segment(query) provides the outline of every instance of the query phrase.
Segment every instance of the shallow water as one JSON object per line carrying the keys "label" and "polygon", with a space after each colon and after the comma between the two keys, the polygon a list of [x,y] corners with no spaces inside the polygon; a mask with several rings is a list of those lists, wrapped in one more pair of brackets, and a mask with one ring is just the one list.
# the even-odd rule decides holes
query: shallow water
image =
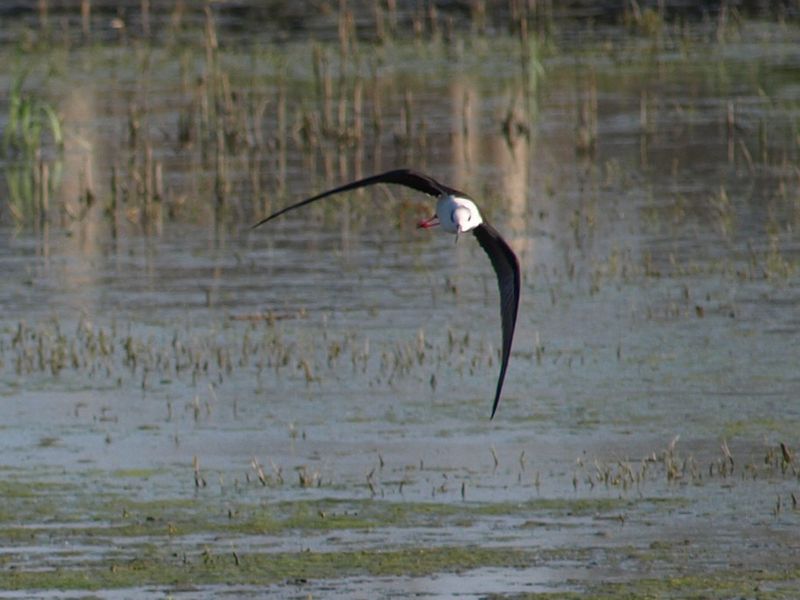
{"label": "shallow water", "polygon": [[[500,335],[495,275],[477,243],[413,229],[431,204],[404,191],[375,189],[285,217],[254,232],[246,229],[260,210],[246,201],[250,182],[231,162],[233,207],[221,224],[204,208],[146,232],[124,217],[117,231],[102,215],[42,229],[5,227],[0,236],[0,266],[6,280],[0,292],[0,343],[4,551],[0,556],[7,596],[53,595],[53,589],[100,590],[104,597],[218,595],[452,597],[541,593],[749,595],[756,584],[780,597],[798,583],[798,474],[794,459],[800,422],[798,363],[798,159],[797,32],[793,23],[745,22],[721,42],[701,24],[660,44],[615,28],[557,36],[560,45],[543,52],[532,104],[520,119],[531,127],[530,137],[506,141],[500,124],[520,76],[504,54],[514,43],[501,37],[458,52],[399,44],[379,75],[389,126],[371,147],[341,150],[325,145],[309,155],[290,143],[284,172],[265,167],[264,185],[285,179],[286,193],[266,193],[273,208],[362,171],[392,168],[407,161],[472,194],[522,258],[523,296],[512,359],[497,417],[488,420],[497,373]],[[91,133],[99,190],[105,185],[124,120],[136,76],[118,55],[109,67],[115,84],[109,97],[88,86],[79,100],[51,85],[48,91],[65,113],[90,99],[98,111],[73,114],[74,132]],[[169,203],[186,194],[211,197],[196,147],[180,150],[168,134],[152,149],[163,161]],[[176,86],[174,58],[166,51],[150,77],[148,128],[174,127]],[[426,143],[409,156],[397,140],[404,89],[412,89]],[[310,44],[296,41],[290,95],[299,104],[309,83]],[[24,574],[58,568],[86,579],[29,586]],[[351,551],[374,562],[308,568],[305,556],[335,557]],[[287,562],[285,573],[252,575],[245,568],[270,555]],[[580,146],[581,113],[587,105],[597,124],[593,150]],[[97,575],[129,566],[142,574],[131,584]],[[470,564],[457,550],[486,551],[487,564]],[[420,565],[402,553],[417,550],[434,553]],[[65,158],[64,191],[78,178]],[[81,60],[98,60],[86,48],[77,48]]]}

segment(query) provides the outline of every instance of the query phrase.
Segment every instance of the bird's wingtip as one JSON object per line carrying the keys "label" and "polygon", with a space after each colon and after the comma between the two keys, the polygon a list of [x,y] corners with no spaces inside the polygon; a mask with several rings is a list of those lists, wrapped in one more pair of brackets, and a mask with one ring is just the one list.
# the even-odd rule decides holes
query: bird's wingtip
{"label": "bird's wingtip", "polygon": [[268,221],[273,217],[269,216],[265,218],[252,225],[247,229],[251,230],[254,230]]}

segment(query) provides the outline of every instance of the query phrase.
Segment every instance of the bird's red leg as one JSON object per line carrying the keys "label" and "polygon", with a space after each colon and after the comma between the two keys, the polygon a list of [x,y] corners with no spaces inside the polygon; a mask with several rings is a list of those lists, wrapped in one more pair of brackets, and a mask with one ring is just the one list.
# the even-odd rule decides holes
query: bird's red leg
{"label": "bird's red leg", "polygon": [[425,229],[437,226],[439,225],[439,221],[438,216],[434,215],[428,219],[423,220],[418,223],[417,228],[423,228]]}

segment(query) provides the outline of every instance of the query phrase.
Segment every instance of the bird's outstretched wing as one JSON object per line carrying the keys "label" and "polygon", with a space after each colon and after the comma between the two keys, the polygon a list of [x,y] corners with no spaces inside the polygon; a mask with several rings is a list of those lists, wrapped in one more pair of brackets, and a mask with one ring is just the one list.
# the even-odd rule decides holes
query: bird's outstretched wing
{"label": "bird's outstretched wing", "polygon": [[335,194],[379,183],[391,183],[405,186],[435,197],[445,194],[451,194],[463,197],[467,197],[463,193],[442,184],[428,176],[409,169],[398,169],[367,177],[324,192],[284,208],[264,218],[251,228],[255,228],[287,212]]}
{"label": "bird's outstretched wing", "polygon": [[[491,414],[492,418],[496,412],[509,360],[520,296],[520,271],[518,259],[513,251],[492,226],[485,222],[472,230],[479,243],[489,257],[497,276],[501,303],[502,345],[502,362]],[[408,169],[397,169],[361,179],[324,192],[284,208],[266,217],[253,226],[253,229],[287,212],[332,195],[379,183],[402,185],[434,197],[446,195],[468,198],[466,194],[443,184],[424,174]]]}
{"label": "bird's outstretched wing", "polygon": [[509,360],[516,320],[520,296],[520,269],[517,256],[495,229],[485,222],[472,230],[479,243],[489,257],[497,276],[500,295],[501,323],[502,327],[502,354],[501,367],[491,414],[492,419],[497,408]]}

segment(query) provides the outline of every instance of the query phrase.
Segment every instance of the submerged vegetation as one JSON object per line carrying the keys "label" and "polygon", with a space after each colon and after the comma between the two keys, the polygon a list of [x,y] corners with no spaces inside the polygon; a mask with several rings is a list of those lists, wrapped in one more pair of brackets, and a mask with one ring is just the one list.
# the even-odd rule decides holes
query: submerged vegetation
{"label": "submerged vegetation", "polygon": [[[5,172],[8,195],[8,210],[17,223],[33,222],[40,224],[46,219],[49,208],[49,198],[58,188],[63,160],[64,143],[61,120],[51,104],[29,91],[25,91],[25,73],[20,73],[11,85],[8,95],[8,112],[3,135],[3,156],[6,162]],[[44,154],[51,147],[55,154],[50,160]]]}
{"label": "submerged vegetation", "polygon": [[[285,197],[288,181],[305,172],[303,187],[291,186],[293,195],[316,187],[318,176],[329,183],[399,164],[429,165],[452,140],[454,158],[469,165],[489,157],[481,146],[502,140],[515,156],[541,139],[539,114],[554,101],[548,91],[571,81],[574,106],[574,138],[557,140],[580,158],[598,162],[587,170],[593,186],[615,184],[601,168],[616,132],[598,126],[613,116],[616,90],[637,103],[638,121],[623,125],[640,130],[640,160],[644,167],[655,161],[678,178],[688,166],[679,158],[650,157],[664,135],[684,140],[711,123],[732,168],[753,175],[778,168],[780,174],[774,185],[792,203],[798,187],[790,165],[797,158],[800,133],[797,103],[784,93],[780,61],[793,39],[792,31],[776,27],[766,30],[734,8],[709,6],[693,14],[673,14],[666,2],[649,9],[630,2],[621,13],[601,8],[585,23],[568,20],[569,8],[512,1],[500,8],[474,1],[466,13],[424,2],[412,9],[393,2],[353,6],[344,1],[337,11],[301,18],[286,7],[244,8],[273,26],[260,33],[222,6],[164,2],[110,14],[85,2],[56,15],[45,1],[13,30],[20,42],[2,47],[6,64],[12,65],[5,148],[25,146],[26,166],[22,173],[8,157],[4,162],[13,207],[5,216],[22,225],[38,219],[66,225],[89,218],[101,219],[114,236],[122,228],[156,232],[168,221],[190,219],[235,224],[249,223]],[[709,216],[724,239],[736,235],[737,198],[728,206],[711,204]],[[708,87],[729,98],[709,120],[701,100]],[[776,67],[747,68],[747,48],[774,56]],[[687,86],[683,98],[667,102],[658,91],[673,85]],[[43,185],[41,171],[65,168],[64,180],[51,176]],[[35,195],[37,210],[21,210],[21,199]],[[600,26],[614,21],[627,35],[621,36]],[[680,203],[699,191],[675,189]],[[47,150],[66,146],[69,162]],[[717,188],[725,193],[730,177],[721,173]],[[101,131],[93,124],[98,118],[110,123]],[[574,56],[574,66],[565,67],[563,56]],[[483,96],[493,97],[491,110],[481,102]],[[298,29],[279,29],[291,20]],[[778,19],[794,14],[786,7]]]}

